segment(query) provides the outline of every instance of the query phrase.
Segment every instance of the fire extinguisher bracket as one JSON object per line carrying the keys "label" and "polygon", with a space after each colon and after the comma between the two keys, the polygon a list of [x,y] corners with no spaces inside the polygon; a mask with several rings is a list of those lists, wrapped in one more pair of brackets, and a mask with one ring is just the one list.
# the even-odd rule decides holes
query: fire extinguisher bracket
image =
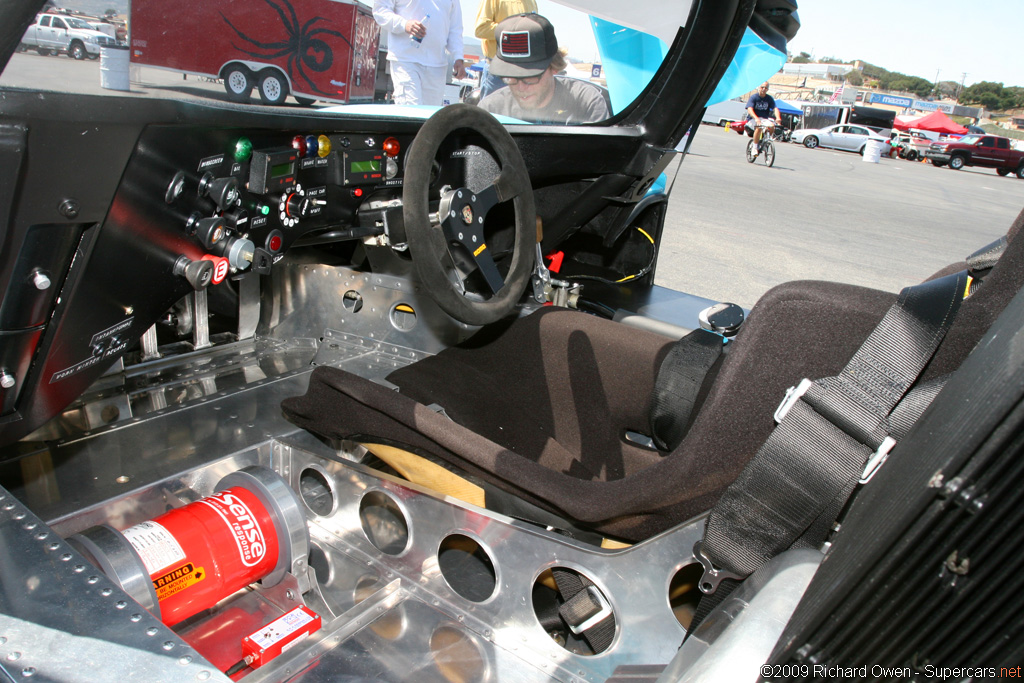
{"label": "fire extinguisher bracket", "polygon": [[107,576],[119,584],[126,593],[143,607],[159,619],[161,615],[157,594],[142,559],[137,552],[122,534],[108,525],[100,525],[88,529],[67,539],[69,543]]}
{"label": "fire extinguisher bracket", "polygon": [[260,583],[268,588],[280,582],[288,572],[294,574],[298,580],[301,592],[308,590],[309,584],[306,570],[309,548],[309,536],[303,507],[297,495],[280,476],[268,469],[258,466],[252,466],[230,473],[222,478],[215,488],[216,493],[240,485],[254,494],[267,509],[273,512],[273,521],[279,544],[278,562],[272,571]]}

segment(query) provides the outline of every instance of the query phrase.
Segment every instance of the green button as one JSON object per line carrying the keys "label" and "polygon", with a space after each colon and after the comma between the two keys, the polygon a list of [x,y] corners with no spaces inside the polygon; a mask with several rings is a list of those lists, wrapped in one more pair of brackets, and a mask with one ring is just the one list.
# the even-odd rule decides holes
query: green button
{"label": "green button", "polygon": [[235,146],[234,157],[236,161],[243,162],[249,160],[251,157],[253,149],[251,141],[247,137],[242,137],[236,142]]}

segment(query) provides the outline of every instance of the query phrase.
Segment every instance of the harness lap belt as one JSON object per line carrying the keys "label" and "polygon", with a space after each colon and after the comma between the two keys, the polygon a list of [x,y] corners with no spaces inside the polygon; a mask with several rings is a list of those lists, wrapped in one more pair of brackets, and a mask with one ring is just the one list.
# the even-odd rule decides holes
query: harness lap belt
{"label": "harness lap belt", "polygon": [[741,580],[789,547],[820,547],[857,483],[867,483],[895,444],[890,416],[932,357],[951,324],[964,297],[969,277],[966,271],[907,288],[839,375],[812,382],[806,379],[790,390],[775,415],[777,426],[747,466],[709,513],[703,542],[694,551],[705,569],[699,587],[707,596],[715,592],[722,580]]}

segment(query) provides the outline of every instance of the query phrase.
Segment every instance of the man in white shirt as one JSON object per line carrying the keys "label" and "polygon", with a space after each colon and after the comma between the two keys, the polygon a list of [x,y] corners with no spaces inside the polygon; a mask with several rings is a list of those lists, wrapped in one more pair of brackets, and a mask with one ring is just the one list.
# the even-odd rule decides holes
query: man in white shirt
{"label": "man in white shirt", "polygon": [[464,78],[462,20],[459,0],[374,0],[373,14],[376,21],[388,35],[388,55],[396,104],[422,104],[438,106],[442,105],[449,61],[446,51],[455,58],[453,73],[456,78]]}

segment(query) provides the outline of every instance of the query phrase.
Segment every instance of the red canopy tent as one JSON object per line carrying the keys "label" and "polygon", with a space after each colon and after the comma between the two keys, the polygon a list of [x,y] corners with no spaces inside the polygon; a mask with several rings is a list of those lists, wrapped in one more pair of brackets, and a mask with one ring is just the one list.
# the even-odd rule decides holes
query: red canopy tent
{"label": "red canopy tent", "polygon": [[894,123],[894,127],[900,130],[908,130],[912,128],[922,130],[937,132],[941,134],[957,134],[962,135],[968,132],[967,128],[955,122],[944,113],[938,110],[925,116],[908,121],[900,120],[904,117],[897,117]]}

